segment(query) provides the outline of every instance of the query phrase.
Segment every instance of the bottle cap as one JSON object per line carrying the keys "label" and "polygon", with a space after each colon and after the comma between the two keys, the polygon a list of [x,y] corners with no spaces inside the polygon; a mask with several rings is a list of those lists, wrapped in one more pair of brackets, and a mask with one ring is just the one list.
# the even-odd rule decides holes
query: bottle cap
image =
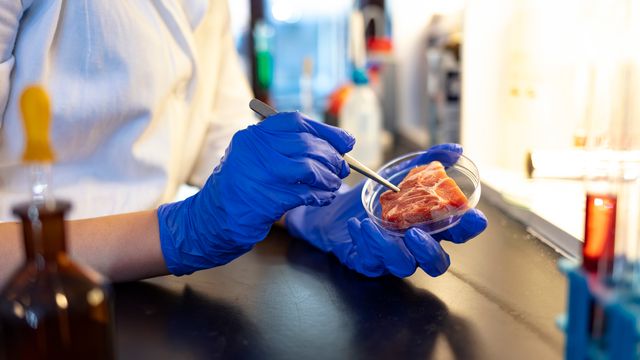
{"label": "bottle cap", "polygon": [[39,86],[29,86],[23,91],[20,102],[25,133],[25,147],[22,158],[26,162],[30,162],[49,163],[54,161],[54,154],[51,147],[49,138],[50,120],[50,105],[48,96],[44,89]]}
{"label": "bottle cap", "polygon": [[386,37],[370,37],[367,42],[367,49],[369,52],[382,53],[388,54],[392,52],[393,47],[391,38]]}
{"label": "bottle cap", "polygon": [[369,82],[368,77],[365,70],[364,69],[356,68],[355,70],[354,68],[352,75],[352,79],[353,83],[357,85],[361,85],[368,84]]}

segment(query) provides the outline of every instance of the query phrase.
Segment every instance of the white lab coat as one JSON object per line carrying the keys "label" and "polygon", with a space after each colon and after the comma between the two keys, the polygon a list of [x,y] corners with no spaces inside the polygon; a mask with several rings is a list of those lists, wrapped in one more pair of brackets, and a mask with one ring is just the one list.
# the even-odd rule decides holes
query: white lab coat
{"label": "white lab coat", "polygon": [[254,118],[247,107],[251,94],[233,46],[226,0],[137,0],[133,1],[93,0],[1,0],[0,5],[0,111],[2,123],[0,130],[0,221],[13,219],[10,213],[12,205],[28,198],[28,178],[20,162],[23,145],[23,133],[18,103],[23,87],[33,83],[43,84],[51,95],[53,116],[52,141],[57,157],[53,170],[52,189],[57,197],[71,200],[74,206],[70,218],[90,217],[152,208],[173,198],[179,185],[186,182],[202,185],[222,156],[233,134],[253,122]]}

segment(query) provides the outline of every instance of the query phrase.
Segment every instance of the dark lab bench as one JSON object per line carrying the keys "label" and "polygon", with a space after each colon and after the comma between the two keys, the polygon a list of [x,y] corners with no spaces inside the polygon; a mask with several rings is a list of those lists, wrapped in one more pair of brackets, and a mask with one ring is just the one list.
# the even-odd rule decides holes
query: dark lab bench
{"label": "dark lab bench", "polygon": [[410,359],[418,358],[453,359],[554,359],[562,357],[563,335],[554,326],[555,317],[564,310],[566,290],[564,277],[556,269],[557,254],[525,231],[522,225],[513,221],[491,205],[481,202],[480,207],[488,217],[490,225],[482,235],[464,245],[446,244],[453,265],[444,276],[432,278],[420,271],[405,280],[389,277],[371,279],[363,277],[342,266],[335,258],[291,237],[282,229],[274,229],[266,240],[249,253],[225,266],[182,277],[169,276],[115,286],[117,351],[121,359],[208,359],[217,358],[250,359]]}

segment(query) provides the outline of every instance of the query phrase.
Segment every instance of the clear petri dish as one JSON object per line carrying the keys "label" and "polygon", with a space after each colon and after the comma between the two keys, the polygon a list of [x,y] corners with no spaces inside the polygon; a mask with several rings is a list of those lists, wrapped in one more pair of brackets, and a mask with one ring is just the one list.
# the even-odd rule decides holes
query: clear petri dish
{"label": "clear petri dish", "polygon": [[397,158],[387,163],[379,169],[378,173],[395,185],[399,184],[406,176],[411,169],[437,160],[442,163],[448,176],[453,179],[467,198],[467,202],[459,207],[451,208],[437,217],[424,222],[415,223],[405,228],[401,228],[396,224],[382,219],[382,207],[379,201],[380,196],[389,189],[369,179],[365,183],[361,195],[362,203],[370,219],[381,228],[397,236],[403,236],[405,231],[412,227],[417,227],[429,234],[434,234],[445,230],[457,224],[464,213],[476,206],[480,198],[481,187],[478,169],[474,163],[467,157],[451,151],[441,150],[430,150],[428,154],[424,151],[410,153]]}

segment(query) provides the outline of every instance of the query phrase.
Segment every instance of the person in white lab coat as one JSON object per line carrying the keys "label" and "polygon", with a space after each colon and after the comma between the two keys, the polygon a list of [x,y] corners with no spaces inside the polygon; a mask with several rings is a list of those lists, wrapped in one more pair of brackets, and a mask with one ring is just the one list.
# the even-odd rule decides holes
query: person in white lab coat
{"label": "person in white lab coat", "polygon": [[[3,0],[0,8],[0,221],[11,220],[10,209],[15,203],[26,200],[27,188],[19,160],[24,144],[17,103],[21,92],[30,83],[44,84],[53,100],[52,143],[57,155],[52,184],[56,197],[72,200],[73,210],[70,221],[68,233],[71,253],[116,281],[142,278],[170,272],[179,275],[226,263],[243,253],[265,237],[271,225],[287,212],[287,224],[293,234],[335,255],[348,266],[371,277],[388,273],[407,277],[419,266],[434,276],[445,271],[450,261],[436,240],[417,230],[403,240],[382,233],[367,219],[357,194],[359,189],[338,191],[339,179],[349,173],[339,155],[350,150],[354,140],[344,132],[291,113],[257,125],[247,106],[252,96],[233,47],[226,0],[91,1],[37,0]],[[0,244],[0,284],[21,261],[17,223],[0,223],[0,238],[7,239]],[[311,165],[291,168],[300,173],[294,185],[274,172],[277,166],[255,160],[257,153]],[[483,230],[487,223],[480,212],[475,212],[448,237],[461,243]],[[178,186],[184,182],[204,187],[199,193],[185,201],[159,206],[174,198]],[[242,199],[248,187],[265,199]],[[312,206],[328,205],[320,215],[306,210]],[[366,242],[383,244],[378,248],[364,249]],[[230,194],[239,194],[240,199],[229,199]]]}
{"label": "person in white lab coat", "polygon": [[73,200],[72,218],[83,218],[148,209],[173,199],[180,184],[188,183],[201,187],[223,154],[233,133],[253,123],[254,118],[248,107],[251,91],[242,73],[228,26],[229,19],[225,0],[209,1],[53,1],[13,0],[3,1],[0,47],[0,113],[3,113],[0,156],[0,220],[11,220],[11,205],[24,199],[25,183],[19,160],[24,146],[18,102],[23,87],[35,83],[43,84],[49,92],[53,107],[52,143],[57,155],[53,182],[56,195]]}

